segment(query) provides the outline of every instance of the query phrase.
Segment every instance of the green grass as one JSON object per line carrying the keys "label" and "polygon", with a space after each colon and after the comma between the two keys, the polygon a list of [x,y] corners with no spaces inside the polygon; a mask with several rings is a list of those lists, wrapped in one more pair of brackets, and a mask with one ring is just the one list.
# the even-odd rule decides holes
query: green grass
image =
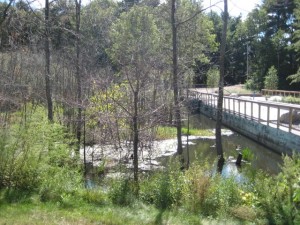
{"label": "green grass", "polygon": [[254,153],[248,148],[244,148],[242,151],[243,159],[247,161],[252,161],[254,157]]}
{"label": "green grass", "polygon": [[151,206],[140,203],[137,203],[130,207],[121,207],[109,204],[100,207],[91,204],[83,203],[66,208],[54,203],[15,203],[13,204],[0,204],[0,224],[19,225],[29,224],[32,225],[94,225],[102,224],[109,225],[134,225],[138,224],[149,225],[170,224],[175,225],[184,225],[229,224],[247,224],[246,222],[242,223],[240,221],[232,219],[213,219],[205,218],[182,209],[168,210],[161,210]]}
{"label": "green grass", "polygon": [[65,208],[53,203],[45,203],[35,204],[31,203],[23,204],[19,203],[17,204],[5,204],[0,206],[0,224],[34,224],[52,225],[59,224],[81,224],[85,225],[100,224],[110,224],[119,225],[153,224],[201,224],[201,218],[198,216],[190,214],[186,212],[167,211],[156,209],[156,208],[139,203],[130,207],[121,207],[113,205],[97,206],[90,204],[79,204],[76,206]]}
{"label": "green grass", "polygon": [[[176,127],[162,126],[161,126],[157,128],[156,138],[161,140],[165,139],[176,138],[177,132]],[[214,135],[212,131],[211,130],[199,129],[189,129],[189,135],[200,136],[212,136]],[[188,131],[188,129],[184,127],[183,129],[182,127],[182,133],[183,135],[187,135]]]}
{"label": "green grass", "polygon": [[247,88],[243,85],[241,85],[239,86],[238,85],[234,86],[224,87],[224,93],[227,94],[235,93],[240,94],[252,94],[253,92],[252,90],[246,89]]}
{"label": "green grass", "polygon": [[282,102],[294,104],[300,104],[300,98],[289,96],[285,97],[282,99]]}

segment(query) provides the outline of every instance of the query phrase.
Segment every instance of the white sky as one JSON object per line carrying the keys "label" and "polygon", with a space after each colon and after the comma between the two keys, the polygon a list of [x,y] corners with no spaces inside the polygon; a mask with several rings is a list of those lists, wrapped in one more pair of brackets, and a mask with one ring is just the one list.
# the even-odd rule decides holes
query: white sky
{"label": "white sky", "polygon": [[[233,16],[239,16],[241,13],[244,20],[245,19],[248,13],[258,5],[262,3],[262,0],[228,0],[228,10],[230,15]],[[212,7],[212,10],[218,12],[218,13],[222,11],[224,6],[223,5],[223,0],[202,0],[204,8],[208,7],[211,5],[218,3],[216,6]],[[45,0],[24,0],[30,2],[35,2],[32,4],[36,7],[40,8],[44,7],[44,4]],[[92,0],[82,0],[83,4],[85,4],[91,1]],[[8,0],[0,0],[0,2],[7,1],[8,3]],[[210,9],[207,10],[210,11]]]}
{"label": "white sky", "polygon": [[[252,11],[256,6],[261,4],[262,2],[262,0],[228,0],[228,11],[231,16],[239,16],[241,13],[244,20],[245,19],[248,13]],[[222,0],[203,0],[203,2],[204,8],[208,7],[213,4],[218,3],[217,6],[213,7],[212,10],[217,12],[221,12],[223,10],[224,6],[224,4]]]}

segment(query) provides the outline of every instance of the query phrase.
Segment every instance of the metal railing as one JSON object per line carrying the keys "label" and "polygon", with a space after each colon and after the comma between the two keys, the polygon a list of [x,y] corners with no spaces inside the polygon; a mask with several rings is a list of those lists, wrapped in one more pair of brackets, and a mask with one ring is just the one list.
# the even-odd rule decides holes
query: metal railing
{"label": "metal railing", "polygon": [[263,89],[261,90],[262,94],[263,95],[274,95],[285,96],[283,97],[287,96],[300,97],[300,92],[298,91],[292,91],[278,90]]}
{"label": "metal railing", "polygon": [[[249,99],[245,99],[237,97],[224,96],[223,101],[223,111],[234,115],[258,122],[259,123],[299,135],[300,135],[300,125],[294,124],[295,122],[300,123],[300,105],[294,105],[290,104],[264,101],[257,101]],[[206,93],[194,91],[190,90],[189,93],[189,98],[201,100],[204,104],[216,108],[217,104],[218,95],[213,93]]]}

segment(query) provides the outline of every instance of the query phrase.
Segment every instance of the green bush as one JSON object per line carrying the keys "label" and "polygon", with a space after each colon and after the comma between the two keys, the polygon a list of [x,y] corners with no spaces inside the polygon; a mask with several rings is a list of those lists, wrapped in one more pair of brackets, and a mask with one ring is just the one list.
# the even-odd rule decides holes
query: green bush
{"label": "green bush", "polygon": [[234,178],[235,177],[225,178],[221,177],[220,175],[216,175],[212,180],[212,184],[207,192],[207,195],[203,203],[202,213],[207,216],[222,217],[226,217],[226,215],[230,213],[232,207],[237,206],[241,201],[241,197],[239,193],[239,187]]}
{"label": "green bush", "polygon": [[[30,191],[40,193],[41,199],[45,201],[50,200],[59,201],[63,193],[70,193],[82,186],[82,175],[80,169],[80,164],[77,157],[71,157],[72,149],[69,144],[71,141],[70,136],[61,125],[54,123],[49,123],[45,114],[43,108],[38,108],[30,114],[26,115],[26,121],[16,119],[16,123],[7,128],[4,132],[0,133],[0,188],[5,188],[23,191]],[[18,119],[18,113],[14,116]]]}
{"label": "green bush", "polygon": [[140,186],[140,199],[144,202],[148,203],[153,204],[158,208],[163,209],[171,208],[171,207],[179,205],[181,201],[184,178],[183,173],[179,169],[179,163],[171,162],[168,168],[163,171],[159,172],[155,172],[155,173],[142,180]]}
{"label": "green bush", "polygon": [[288,97],[284,97],[282,100],[282,102],[294,104],[300,104],[300,98],[299,97],[287,96]]}
{"label": "green bush", "polygon": [[207,83],[206,81],[207,86],[211,88],[216,87],[218,87],[219,86],[220,74],[219,70],[216,68],[212,68],[208,70],[207,75]]}
{"label": "green bush", "polygon": [[264,83],[264,87],[265,89],[276,90],[278,89],[278,85],[279,81],[278,78],[278,73],[275,67],[273,66],[271,67],[270,67],[265,78]]}
{"label": "green bush", "polygon": [[91,204],[99,205],[103,205],[107,203],[107,194],[102,191],[103,190],[97,189],[82,189],[78,194],[83,200],[83,201],[87,202]]}
{"label": "green bush", "polygon": [[190,166],[189,170],[186,171],[184,179],[185,179],[183,190],[183,204],[187,210],[188,210],[194,213],[201,212],[202,208],[204,207],[204,203],[208,195],[209,190],[212,184],[211,182],[212,180],[211,176],[209,176],[205,170],[205,166],[204,168],[203,165],[197,165],[199,164]]}
{"label": "green bush", "polygon": [[254,156],[254,153],[248,148],[244,148],[242,151],[242,153],[243,159],[249,162],[253,160]]}
{"label": "green bush", "polygon": [[129,178],[119,178],[121,179],[111,181],[111,186],[108,195],[111,200],[113,204],[124,206],[127,206],[133,203],[136,197],[135,195],[136,191],[134,182]]}
{"label": "green bush", "polygon": [[300,224],[300,215],[299,217],[300,203],[299,198],[298,198],[300,191],[299,179],[300,175],[300,158],[299,154],[292,157],[284,156],[284,162],[281,173],[275,177],[268,177],[265,175],[260,175],[256,177],[255,187],[256,189],[258,202],[257,203],[258,208],[262,211],[264,216],[268,221],[269,224]]}

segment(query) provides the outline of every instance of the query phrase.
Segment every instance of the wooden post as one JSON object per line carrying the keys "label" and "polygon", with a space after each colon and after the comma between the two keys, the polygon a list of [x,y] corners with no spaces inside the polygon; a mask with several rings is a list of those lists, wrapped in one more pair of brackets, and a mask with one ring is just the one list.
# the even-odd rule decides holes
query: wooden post
{"label": "wooden post", "polygon": [[235,107],[235,99],[232,99],[233,103],[233,114],[235,115],[236,114]]}
{"label": "wooden post", "polygon": [[277,129],[279,129],[280,115],[280,109],[278,105],[277,107]]}
{"label": "wooden post", "polygon": [[261,120],[261,106],[258,102],[258,122],[262,121]]}
{"label": "wooden post", "polygon": [[244,114],[245,118],[247,118],[246,107],[247,102],[245,100],[244,105]]}
{"label": "wooden post", "polygon": [[251,120],[253,120],[253,102],[251,102]]}
{"label": "wooden post", "polygon": [[293,116],[293,112],[292,108],[289,108],[289,132],[291,132],[292,126]]}
{"label": "wooden post", "polygon": [[240,152],[239,152],[236,162],[237,167],[238,166],[241,166],[242,157],[242,153]]}
{"label": "wooden post", "polygon": [[240,100],[238,100],[238,111],[239,117],[241,115],[240,110]]}
{"label": "wooden post", "polygon": [[269,126],[269,121],[270,117],[269,113],[270,115],[270,107],[268,104],[267,109],[267,126]]}

